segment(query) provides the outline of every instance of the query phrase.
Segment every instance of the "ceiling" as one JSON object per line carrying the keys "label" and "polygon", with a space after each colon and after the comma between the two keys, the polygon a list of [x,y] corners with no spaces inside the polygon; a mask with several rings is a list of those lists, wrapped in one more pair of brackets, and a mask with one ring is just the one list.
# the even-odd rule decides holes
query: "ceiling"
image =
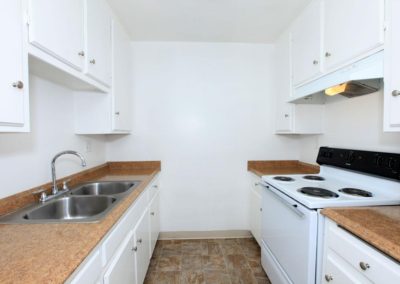
{"label": "ceiling", "polygon": [[289,24],[299,12],[311,0],[108,0],[114,11],[129,31],[132,40],[139,41],[191,41],[214,42],[235,42],[272,43],[277,37]]}

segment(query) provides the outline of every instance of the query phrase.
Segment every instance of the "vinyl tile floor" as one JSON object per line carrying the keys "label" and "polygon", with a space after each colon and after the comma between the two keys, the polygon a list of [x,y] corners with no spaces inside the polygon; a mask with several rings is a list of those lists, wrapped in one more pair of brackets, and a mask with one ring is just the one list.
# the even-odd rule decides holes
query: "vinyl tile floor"
{"label": "vinyl tile floor", "polygon": [[174,240],[158,241],[145,279],[145,284],[235,284],[239,283],[246,284],[271,284],[261,265],[260,254],[260,248],[254,238],[245,238],[243,239],[220,239],[198,240]]}

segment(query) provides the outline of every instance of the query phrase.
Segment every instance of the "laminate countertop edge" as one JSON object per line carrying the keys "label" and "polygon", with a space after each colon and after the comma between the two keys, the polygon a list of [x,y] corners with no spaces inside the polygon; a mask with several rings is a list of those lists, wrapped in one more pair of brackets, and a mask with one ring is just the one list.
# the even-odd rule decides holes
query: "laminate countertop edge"
{"label": "laminate countertop edge", "polygon": [[375,207],[365,207],[331,208],[323,209],[321,213],[357,237],[398,262],[400,262],[400,206],[377,206]]}

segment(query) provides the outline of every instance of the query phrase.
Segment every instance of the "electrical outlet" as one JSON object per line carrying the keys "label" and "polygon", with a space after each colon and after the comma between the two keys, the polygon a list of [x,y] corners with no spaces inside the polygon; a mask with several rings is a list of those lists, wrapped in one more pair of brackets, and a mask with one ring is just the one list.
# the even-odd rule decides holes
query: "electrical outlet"
{"label": "electrical outlet", "polygon": [[86,140],[86,144],[85,149],[87,154],[88,153],[92,151],[92,142],[90,140]]}

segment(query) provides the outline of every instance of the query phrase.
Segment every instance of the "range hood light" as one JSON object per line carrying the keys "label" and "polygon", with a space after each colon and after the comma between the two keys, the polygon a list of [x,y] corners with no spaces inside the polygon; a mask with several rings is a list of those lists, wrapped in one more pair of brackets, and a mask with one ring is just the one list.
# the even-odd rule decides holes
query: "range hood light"
{"label": "range hood light", "polygon": [[341,93],[345,92],[347,85],[347,83],[343,83],[345,84],[341,84],[325,89],[325,94],[329,96],[334,96]]}

